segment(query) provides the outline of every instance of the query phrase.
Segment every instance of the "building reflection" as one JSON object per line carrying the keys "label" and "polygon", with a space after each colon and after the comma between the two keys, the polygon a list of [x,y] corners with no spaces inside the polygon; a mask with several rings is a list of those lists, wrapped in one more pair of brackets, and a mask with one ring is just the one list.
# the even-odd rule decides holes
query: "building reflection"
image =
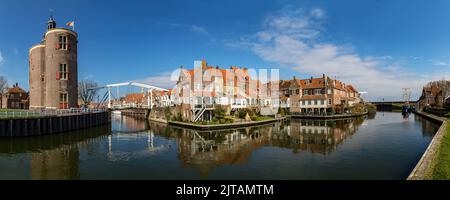
{"label": "building reflection", "polygon": [[247,162],[254,151],[263,147],[278,147],[292,150],[295,153],[306,151],[318,154],[327,155],[337,148],[337,146],[356,132],[363,122],[365,118],[355,118],[351,119],[327,121],[321,120],[309,120],[293,119],[288,122],[281,122],[268,125],[231,130],[221,131],[214,131],[200,132],[192,130],[169,127],[163,124],[155,123],[149,124],[154,133],[160,133],[161,136],[172,138],[177,138],[178,154],[180,160],[183,166],[187,167],[191,167],[197,170],[204,176],[208,176],[211,170],[222,165],[233,164],[241,164]]}
{"label": "building reflection", "polygon": [[101,151],[99,146],[96,147],[90,144],[98,144],[98,141],[110,134],[111,130],[110,126],[102,126],[102,127],[61,134],[38,137],[27,138],[7,139],[0,140],[0,153],[7,153],[11,152],[18,153],[30,153],[29,170],[30,178],[39,180],[46,179],[54,180],[65,179],[79,179],[80,150],[81,148],[86,149],[88,154],[97,154]]}
{"label": "building reflection", "polygon": [[424,136],[426,136],[433,137],[439,128],[439,126],[435,123],[431,121],[425,119],[416,115],[414,117],[416,121],[420,121],[422,124],[422,132]]}
{"label": "building reflection", "polygon": [[113,114],[111,118],[112,122],[112,129],[116,132],[124,133],[128,132],[135,133],[140,132],[144,132],[149,129],[148,121],[140,119],[131,117],[124,116],[119,114]]}

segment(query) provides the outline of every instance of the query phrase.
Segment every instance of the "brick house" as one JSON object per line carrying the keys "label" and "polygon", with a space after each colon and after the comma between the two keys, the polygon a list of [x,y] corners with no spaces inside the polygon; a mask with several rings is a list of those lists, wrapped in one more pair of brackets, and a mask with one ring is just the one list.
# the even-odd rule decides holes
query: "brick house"
{"label": "brick house", "polygon": [[172,95],[174,100],[174,104],[183,106],[183,117],[194,121],[201,120],[208,120],[212,119],[214,105],[220,105],[228,108],[229,112],[233,112],[243,108],[250,106],[259,104],[258,93],[260,84],[257,80],[252,80],[247,69],[232,66],[228,69],[223,69],[217,66],[208,66],[205,60],[194,61],[194,69],[188,70],[180,67],[180,73],[175,90],[176,95]]}
{"label": "brick house", "polygon": [[358,92],[352,85],[347,85],[342,82],[323,75],[323,77],[317,78],[301,79],[293,78],[292,83],[289,89],[290,91],[290,111],[293,113],[308,113],[321,114],[334,112],[341,113],[345,112],[347,108],[353,106],[353,105],[362,101]]}
{"label": "brick house", "polygon": [[29,105],[29,96],[28,92],[27,92],[18,86],[18,82],[11,88],[7,89],[7,91],[0,97],[2,98],[1,103],[1,108],[8,109],[28,109]]}

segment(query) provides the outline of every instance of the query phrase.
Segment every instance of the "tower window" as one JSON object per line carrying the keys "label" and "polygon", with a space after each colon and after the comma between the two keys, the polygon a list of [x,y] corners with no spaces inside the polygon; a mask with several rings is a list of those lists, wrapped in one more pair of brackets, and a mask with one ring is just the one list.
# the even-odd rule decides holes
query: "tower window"
{"label": "tower window", "polygon": [[68,107],[68,97],[67,93],[60,93],[60,109],[67,109]]}
{"label": "tower window", "polygon": [[58,46],[57,44],[57,49],[68,50],[68,40],[67,36],[63,35],[60,35],[59,37]]}
{"label": "tower window", "polygon": [[60,64],[59,73],[59,80],[68,80],[68,75],[67,64]]}

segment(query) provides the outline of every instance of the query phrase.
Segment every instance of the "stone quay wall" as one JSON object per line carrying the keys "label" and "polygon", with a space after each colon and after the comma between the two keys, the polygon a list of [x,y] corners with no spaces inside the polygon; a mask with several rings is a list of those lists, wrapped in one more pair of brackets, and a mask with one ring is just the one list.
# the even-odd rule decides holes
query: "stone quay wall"
{"label": "stone quay wall", "polygon": [[0,119],[0,138],[9,138],[22,137],[35,136],[55,134],[89,128],[103,125],[107,124],[111,122],[111,117],[110,112],[106,111],[105,112],[89,113],[84,113],[61,116],[51,116],[36,118],[10,119]]}

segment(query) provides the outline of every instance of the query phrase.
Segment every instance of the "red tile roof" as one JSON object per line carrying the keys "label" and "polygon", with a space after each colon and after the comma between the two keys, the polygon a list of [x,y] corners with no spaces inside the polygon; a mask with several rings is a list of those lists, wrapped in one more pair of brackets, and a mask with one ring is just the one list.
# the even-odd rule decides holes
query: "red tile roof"
{"label": "red tile roof", "polygon": [[134,103],[143,102],[144,100],[145,94],[143,93],[133,93],[131,94],[127,94],[125,98],[125,101],[129,103],[131,102]]}
{"label": "red tile roof", "polygon": [[14,87],[10,88],[9,88],[7,92],[11,94],[12,93],[25,93],[27,92],[18,86],[16,84]]}

